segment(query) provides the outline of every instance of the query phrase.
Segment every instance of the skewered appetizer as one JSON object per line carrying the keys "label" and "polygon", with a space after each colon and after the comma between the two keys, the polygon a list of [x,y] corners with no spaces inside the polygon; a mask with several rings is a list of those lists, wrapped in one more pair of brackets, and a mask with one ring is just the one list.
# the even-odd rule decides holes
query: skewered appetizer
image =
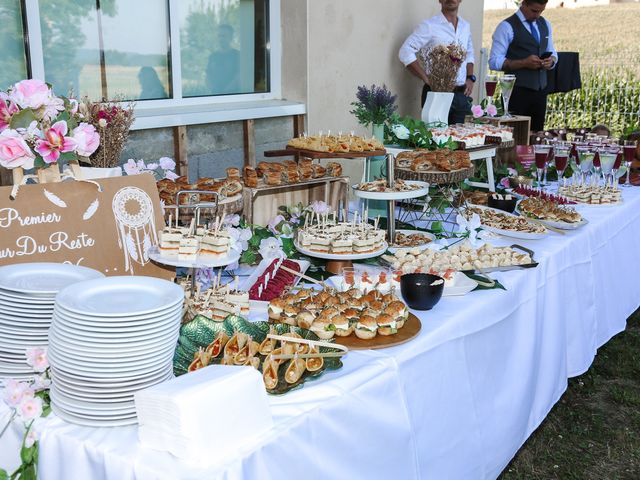
{"label": "skewered appetizer", "polygon": [[582,221],[582,216],[571,207],[560,206],[554,202],[540,198],[527,198],[519,203],[518,209],[527,216],[538,219],[557,222],[574,223],[578,223]]}
{"label": "skewered appetizer", "polygon": [[470,206],[464,212],[464,216],[469,220],[473,214],[479,215],[481,223],[484,226],[502,230],[517,232],[538,234],[544,233],[548,230],[542,225],[528,221],[526,218],[508,214],[500,211],[486,208],[481,208]]}
{"label": "skewered appetizer", "polygon": [[539,198],[556,203],[560,205],[569,205],[576,204],[576,202],[562,196],[555,195],[544,192],[537,189],[535,189],[522,185],[520,185],[512,191],[517,194],[528,197],[535,197]]}
{"label": "skewered appetizer", "polygon": [[384,150],[384,145],[374,137],[370,138],[365,138],[352,135],[320,135],[316,136],[302,136],[291,139],[288,143],[288,147],[321,152],[338,153],[345,153]]}
{"label": "skewered appetizer", "polygon": [[569,185],[559,187],[558,192],[562,195],[571,199],[579,203],[592,204],[611,204],[620,203],[622,200],[622,195],[620,190],[616,188],[588,185]]}
{"label": "skewered appetizer", "polygon": [[412,183],[404,181],[401,179],[396,179],[392,188],[388,186],[387,180],[383,179],[379,179],[370,182],[362,183],[357,186],[358,190],[370,192],[401,192],[417,190],[423,188],[425,184],[419,183]]}

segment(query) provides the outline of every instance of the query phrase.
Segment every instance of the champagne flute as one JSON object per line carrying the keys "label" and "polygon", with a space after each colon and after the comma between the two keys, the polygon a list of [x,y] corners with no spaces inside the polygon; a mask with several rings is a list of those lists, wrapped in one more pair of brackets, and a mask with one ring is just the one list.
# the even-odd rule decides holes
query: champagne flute
{"label": "champagne flute", "polygon": [[637,141],[633,140],[626,140],[623,145],[624,159],[624,164],[627,170],[626,173],[626,177],[624,187],[630,187],[630,172],[632,163],[635,157],[636,152],[637,148]]}
{"label": "champagne flute", "polygon": [[513,118],[513,116],[508,113],[509,107],[509,102],[516,80],[516,76],[511,74],[507,74],[500,77],[499,83],[501,88],[501,92],[503,100],[504,113],[503,118]]}
{"label": "champagne flute", "polygon": [[593,161],[593,166],[595,173],[594,177],[595,181],[595,186],[598,187],[599,185],[599,181],[601,173],[601,166],[600,147],[596,147],[594,154]]}
{"label": "champagne flute", "polygon": [[556,145],[554,155],[555,160],[555,164],[558,176],[558,186],[565,185],[564,173],[568,164],[569,154],[571,148],[569,143],[563,142]]}
{"label": "champagne flute", "polygon": [[579,163],[581,175],[581,184],[583,185],[586,183],[587,177],[590,173],[592,168],[595,154],[589,146],[584,145],[577,147],[578,153]]}
{"label": "champagne flute", "polygon": [[551,148],[550,145],[546,145],[536,144],[534,146],[534,150],[536,169],[536,176],[539,188],[542,190],[542,178],[545,166],[547,162]]}

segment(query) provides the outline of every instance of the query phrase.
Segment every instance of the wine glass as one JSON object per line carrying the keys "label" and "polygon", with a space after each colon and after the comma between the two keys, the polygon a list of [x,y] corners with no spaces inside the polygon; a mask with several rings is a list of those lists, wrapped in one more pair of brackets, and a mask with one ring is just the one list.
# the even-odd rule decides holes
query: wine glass
{"label": "wine glass", "polygon": [[[599,157],[600,165],[601,170],[605,189],[608,185],[608,181],[609,177],[612,173],[618,152],[612,148],[607,147],[603,147],[597,151]],[[594,160],[594,166],[596,163],[594,158]],[[612,183],[613,186],[613,180]]]}
{"label": "wine glass", "polygon": [[511,74],[507,74],[500,77],[499,83],[501,88],[501,92],[503,100],[504,112],[503,118],[513,118],[513,116],[508,113],[509,108],[509,102],[516,80],[516,76]]}
{"label": "wine glass", "polygon": [[612,185],[616,190],[619,185],[618,176],[618,172],[622,162],[623,158],[623,151],[620,147],[616,147],[617,151],[616,158],[613,168],[612,173]]}
{"label": "wine glass", "polygon": [[595,154],[588,145],[582,145],[577,147],[578,155],[578,160],[580,168],[581,176],[581,184],[585,184],[587,177],[590,173],[592,168]]}
{"label": "wine glass", "polygon": [[489,74],[485,79],[485,87],[487,98],[488,105],[492,104],[497,85],[497,76]]}
{"label": "wine glass", "polygon": [[624,159],[624,164],[627,170],[626,173],[626,177],[624,187],[630,187],[630,172],[632,163],[635,157],[637,146],[637,141],[633,140],[626,140],[623,145]]}
{"label": "wine glass", "polygon": [[568,164],[569,155],[571,148],[571,144],[564,142],[559,142],[555,147],[554,152],[555,164],[558,176],[558,184],[564,186],[565,182],[564,173]]}
{"label": "wine glass", "polygon": [[600,148],[602,147],[596,147],[595,150],[593,160],[593,166],[595,173],[594,178],[595,182],[594,182],[596,187],[600,186],[599,185],[599,181],[601,173],[602,166],[601,165]]}
{"label": "wine glass", "polygon": [[536,144],[534,146],[534,150],[536,169],[536,174],[538,185],[542,190],[542,178],[544,170],[548,160],[551,148],[551,145]]}

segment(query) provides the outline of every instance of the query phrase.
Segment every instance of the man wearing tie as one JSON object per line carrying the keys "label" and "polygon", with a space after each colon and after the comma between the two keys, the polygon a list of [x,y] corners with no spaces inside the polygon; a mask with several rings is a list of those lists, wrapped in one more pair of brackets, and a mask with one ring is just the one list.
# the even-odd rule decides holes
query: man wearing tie
{"label": "man wearing tie", "polygon": [[547,84],[547,71],[555,66],[558,58],[553,42],[551,24],[541,16],[546,7],[547,0],[524,0],[516,13],[499,24],[494,33],[489,62],[489,67],[493,70],[499,70],[516,75],[516,83],[508,105],[513,114],[531,116],[531,130],[536,131],[543,130],[546,112],[547,98],[546,88]]}

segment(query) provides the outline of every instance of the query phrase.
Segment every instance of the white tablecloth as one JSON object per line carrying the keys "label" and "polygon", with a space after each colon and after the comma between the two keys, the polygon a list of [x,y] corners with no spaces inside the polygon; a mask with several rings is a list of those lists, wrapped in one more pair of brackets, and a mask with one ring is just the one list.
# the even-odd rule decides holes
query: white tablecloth
{"label": "white tablecloth", "polygon": [[[624,205],[579,207],[590,223],[582,229],[536,241],[495,241],[499,244],[519,243],[537,252],[538,268],[493,274],[508,290],[477,291],[463,297],[445,297],[432,311],[418,313],[424,326],[419,336],[409,344],[378,351],[350,352],[344,367],[281,397],[270,397],[276,427],[255,446],[239,450],[223,464],[202,468],[184,465],[170,455],[140,448],[135,427],[94,429],[74,426],[52,418],[41,441],[39,473],[42,479],[89,478],[94,479],[217,478],[326,478],[479,479],[496,477],[565,391],[568,378],[587,371],[599,347],[625,328],[626,319],[640,304],[640,284],[636,277],[640,256],[640,189],[625,189]],[[0,451],[5,450],[8,440],[3,439]]]}

